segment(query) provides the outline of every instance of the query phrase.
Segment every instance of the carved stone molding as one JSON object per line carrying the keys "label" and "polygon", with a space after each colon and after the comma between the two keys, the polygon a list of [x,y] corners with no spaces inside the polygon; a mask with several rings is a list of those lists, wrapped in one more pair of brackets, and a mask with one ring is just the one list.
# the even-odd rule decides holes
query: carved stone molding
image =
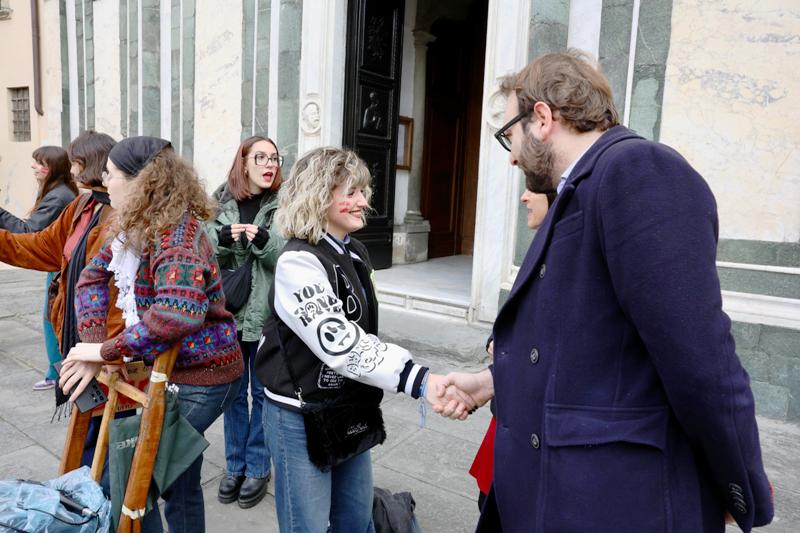
{"label": "carved stone molding", "polygon": [[494,91],[488,99],[488,105],[487,122],[493,129],[498,130],[503,125],[503,121],[507,100],[505,95],[501,92],[499,87],[496,87]]}
{"label": "carved stone molding", "polygon": [[318,94],[307,95],[307,96],[305,101],[301,108],[301,118],[300,123],[302,131],[306,134],[309,135],[317,134],[321,128],[321,123],[322,111]]}

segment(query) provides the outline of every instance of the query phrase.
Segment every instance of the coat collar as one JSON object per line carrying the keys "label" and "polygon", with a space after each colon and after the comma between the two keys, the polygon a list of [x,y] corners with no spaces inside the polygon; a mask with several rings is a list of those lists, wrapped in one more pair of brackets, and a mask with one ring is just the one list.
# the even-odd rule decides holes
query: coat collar
{"label": "coat collar", "polygon": [[594,168],[600,156],[609,148],[619,142],[630,139],[642,139],[639,135],[622,126],[616,126],[603,133],[577,163],[561,192],[559,193],[536,234],[526,254],[508,298],[500,312],[508,306],[514,299],[522,285],[526,284],[538,265],[544,251],[549,244],[555,224],[560,219],[580,182],[591,177]]}
{"label": "coat collar", "polygon": [[[217,219],[224,224],[238,222],[239,218],[239,214],[237,201],[230,192],[226,182],[221,185],[211,196],[218,202],[218,212]],[[258,213],[273,211],[277,209],[278,205],[278,192],[268,191],[262,199]]]}

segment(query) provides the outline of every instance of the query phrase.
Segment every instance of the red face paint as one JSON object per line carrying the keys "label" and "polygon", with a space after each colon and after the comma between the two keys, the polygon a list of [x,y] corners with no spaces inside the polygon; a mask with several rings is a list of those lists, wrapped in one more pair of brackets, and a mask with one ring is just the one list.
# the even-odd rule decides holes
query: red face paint
{"label": "red face paint", "polygon": [[346,213],[350,211],[350,203],[345,201],[341,201],[336,204],[339,206],[339,213]]}

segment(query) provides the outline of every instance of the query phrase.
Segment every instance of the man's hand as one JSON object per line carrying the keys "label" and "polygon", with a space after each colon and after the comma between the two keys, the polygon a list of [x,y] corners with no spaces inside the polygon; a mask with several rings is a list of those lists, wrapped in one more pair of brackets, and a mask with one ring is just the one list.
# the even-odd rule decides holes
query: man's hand
{"label": "man's hand", "polygon": [[494,397],[493,379],[490,371],[487,369],[477,373],[453,372],[444,377],[444,383],[447,389],[444,396],[452,395],[451,389],[457,389],[461,395],[466,395],[473,407],[481,407]]}
{"label": "man's hand", "polygon": [[439,374],[429,373],[427,380],[426,399],[432,406],[435,412],[452,419],[465,420],[471,410],[476,407],[475,402],[466,394],[454,387],[448,387],[446,381],[446,377]]}

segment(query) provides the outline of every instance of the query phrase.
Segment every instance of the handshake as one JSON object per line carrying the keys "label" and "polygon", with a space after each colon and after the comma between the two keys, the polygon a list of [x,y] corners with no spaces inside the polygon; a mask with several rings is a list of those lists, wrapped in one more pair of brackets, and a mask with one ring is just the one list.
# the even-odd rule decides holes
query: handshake
{"label": "handshake", "polygon": [[490,371],[487,369],[477,373],[453,372],[445,375],[430,373],[428,377],[426,392],[426,399],[432,406],[434,411],[445,417],[453,419],[464,420],[476,409],[487,403],[494,395],[493,378]]}

